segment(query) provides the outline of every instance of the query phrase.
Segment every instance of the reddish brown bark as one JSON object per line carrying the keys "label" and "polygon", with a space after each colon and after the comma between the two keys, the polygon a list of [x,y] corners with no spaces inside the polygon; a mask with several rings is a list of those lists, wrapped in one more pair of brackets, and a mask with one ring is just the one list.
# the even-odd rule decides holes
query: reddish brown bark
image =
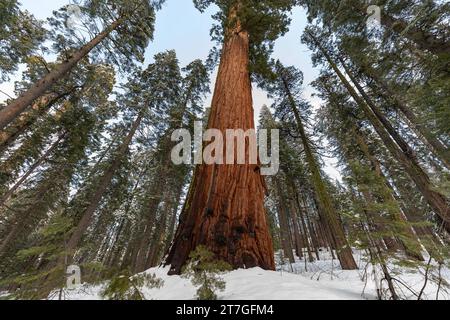
{"label": "reddish brown bark", "polygon": [[[236,268],[244,267],[248,268],[257,266],[267,269],[274,269],[274,255],[263,202],[265,191],[264,181],[257,166],[248,164],[240,165],[211,165],[201,164],[196,170],[190,195],[183,211],[173,245],[165,262],[171,265],[170,274],[180,273],[182,267],[186,262],[190,252],[200,245],[204,245],[220,259],[226,261]],[[252,102],[251,83],[249,73],[249,36],[247,32],[234,30],[227,35],[224,45],[211,110],[208,127],[218,129],[225,133],[225,129],[241,129],[246,130],[255,128]]]}
{"label": "reddish brown bark", "polygon": [[39,117],[46,113],[51,107],[68,93],[64,94],[50,93],[43,96],[34,103],[29,111],[19,116],[15,122],[4,130],[0,132],[0,153],[13,144],[17,139],[19,137],[30,128],[30,127],[36,120]]}

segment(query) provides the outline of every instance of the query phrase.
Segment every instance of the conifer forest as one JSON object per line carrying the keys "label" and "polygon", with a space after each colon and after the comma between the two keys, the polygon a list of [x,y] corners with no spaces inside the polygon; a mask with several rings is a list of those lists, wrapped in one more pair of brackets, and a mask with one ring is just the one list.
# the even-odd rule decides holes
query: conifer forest
{"label": "conifer forest", "polygon": [[401,300],[450,300],[450,2],[442,0],[0,0],[0,300],[291,300],[330,299]]}

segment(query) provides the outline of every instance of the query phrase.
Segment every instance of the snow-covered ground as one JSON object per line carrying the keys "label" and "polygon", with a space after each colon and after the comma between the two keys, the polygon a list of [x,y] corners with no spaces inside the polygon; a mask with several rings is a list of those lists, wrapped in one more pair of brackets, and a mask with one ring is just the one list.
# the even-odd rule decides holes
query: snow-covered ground
{"label": "snow-covered ground", "polygon": [[[320,261],[306,264],[304,260],[299,260],[294,264],[285,264],[276,271],[267,271],[257,268],[233,271],[223,275],[226,285],[226,289],[218,294],[219,299],[228,300],[343,300],[377,299],[377,287],[380,288],[381,275],[379,271],[375,277],[372,266],[367,268],[362,255],[356,254],[361,270],[345,271],[340,269],[338,261],[332,260],[327,252],[322,252]],[[146,299],[161,300],[185,300],[194,299],[196,289],[189,280],[178,276],[167,276],[168,268],[153,268],[145,272],[154,274],[165,282],[161,289],[142,289]],[[390,271],[396,279],[396,288],[398,295],[406,299],[416,299],[424,285],[426,267],[413,273],[412,269],[400,268],[390,265]],[[82,286],[74,290],[66,290],[65,299],[74,300],[96,300],[102,298],[98,295],[103,286]],[[450,299],[449,288],[444,285],[450,283],[450,269],[444,266],[441,270],[442,281],[439,292],[439,299]],[[435,299],[438,286],[436,279],[431,279],[427,283],[421,299]],[[386,293],[387,285],[384,281],[380,289]],[[438,274],[435,269],[428,277],[433,278]],[[405,287],[399,283],[409,284]]]}

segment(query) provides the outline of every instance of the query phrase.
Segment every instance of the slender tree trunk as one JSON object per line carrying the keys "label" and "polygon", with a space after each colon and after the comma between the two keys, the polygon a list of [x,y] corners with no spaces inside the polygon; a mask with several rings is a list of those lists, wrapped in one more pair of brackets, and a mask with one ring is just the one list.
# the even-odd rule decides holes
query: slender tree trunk
{"label": "slender tree trunk", "polygon": [[338,59],[347,74],[354,85],[374,114],[379,120],[382,124],[386,130],[397,144],[400,147],[404,154],[408,155],[409,158],[415,158],[415,153],[409,145],[392,125],[385,115],[381,111],[365,91],[358,81],[354,76],[352,72],[347,66],[345,62],[339,54]]}
{"label": "slender tree trunk", "polygon": [[297,209],[296,211],[295,205],[293,201],[290,201],[290,206],[292,225],[294,232],[294,240],[296,252],[296,254],[299,258],[303,258],[303,248],[305,247],[309,249],[307,243],[307,239],[305,235],[305,231],[302,232],[299,223]]}
{"label": "slender tree trunk", "polygon": [[291,93],[286,78],[285,80],[281,74],[280,76],[284,84],[285,90],[290,102],[291,107],[297,124],[298,131],[300,135],[305,152],[308,165],[311,171],[314,188],[321,210],[325,215],[325,220],[335,240],[337,248],[337,252],[342,268],[345,270],[357,269],[357,265],[353,257],[352,251],[346,239],[344,229],[332,202],[328,192],[321,176],[320,170],[310,146],[308,138],[305,131],[301,117]]}
{"label": "slender tree trunk", "polygon": [[[382,236],[384,245],[383,248],[389,250],[387,251],[396,252],[402,249],[395,236],[390,230],[385,227],[385,221],[379,221],[377,213],[372,210],[366,209],[365,211],[366,215],[371,221],[371,223],[375,232],[386,234]],[[371,193],[367,191],[360,191],[365,200],[367,205],[369,206],[375,202]],[[390,235],[386,235],[387,232]]]}
{"label": "slender tree trunk", "polygon": [[[156,225],[156,217],[157,209],[161,201],[161,196],[155,196],[150,202],[148,208],[148,216],[145,222],[145,231],[143,231],[136,254],[135,262],[133,266],[133,269],[136,274],[145,270],[146,258],[148,254],[150,248],[151,238],[152,232]],[[153,194],[156,194],[160,188],[159,184],[157,182],[154,186],[154,190]]]}
{"label": "slender tree trunk", "polygon": [[[396,18],[383,11],[382,14],[381,24],[386,28],[399,35],[404,37],[417,45],[421,50],[430,52],[437,55],[448,54],[450,53],[450,42],[446,39],[439,39],[434,35],[411,24],[401,19]],[[366,6],[355,6],[355,9],[365,16],[367,15]]]}
{"label": "slender tree trunk", "polygon": [[330,65],[350,94],[359,106],[364,112],[378,134],[391,154],[397,159],[414,182],[430,206],[438,215],[443,221],[445,229],[450,233],[450,208],[445,197],[441,194],[435,191],[428,176],[421,167],[414,156],[407,150],[401,149],[392,139],[390,135],[378,117],[357,93],[336,65],[327,51],[311,33],[309,35],[314,41],[326,58]]}
{"label": "slender tree trunk", "polygon": [[147,269],[156,266],[158,262],[158,258],[160,255],[162,247],[164,236],[166,232],[167,228],[167,222],[169,211],[173,211],[173,199],[170,199],[170,196],[165,198],[165,207],[159,219],[154,232],[151,243],[150,248],[149,254],[148,254],[145,267]]}
{"label": "slender tree trunk", "polygon": [[[372,260],[374,264],[376,263],[380,265],[386,281],[393,300],[400,300],[396,292],[395,288],[393,284],[393,279],[391,276],[386,264],[386,260],[380,246],[381,246],[380,241],[381,240],[373,239],[371,235],[373,231],[373,225],[371,225],[370,219],[367,217],[368,228],[362,227],[366,234],[368,239],[369,245],[368,249]],[[379,295],[380,299],[381,297],[380,293]]]}
{"label": "slender tree trunk", "polygon": [[21,227],[22,227],[23,223],[22,221],[16,221],[12,226],[5,238],[1,240],[0,247],[0,258],[4,256],[7,252],[8,249],[11,242],[16,236]]}
{"label": "slender tree trunk", "polygon": [[[143,231],[134,266],[133,267],[134,272],[138,273],[144,271],[146,267],[148,254],[151,254],[152,232],[155,233],[158,228],[157,217],[158,206],[166,195],[160,193],[163,192],[167,192],[168,185],[167,181],[173,178],[173,168],[169,158],[162,158],[163,162],[155,175],[156,179],[152,184],[150,191],[151,200],[150,200],[147,211],[148,213],[148,217],[145,222],[145,231]],[[159,144],[160,150],[170,149],[171,144],[165,144],[168,135],[165,135]]]}
{"label": "slender tree trunk", "polygon": [[284,253],[284,256],[288,258],[290,263],[295,263],[295,259],[293,253],[293,249],[291,241],[291,238],[289,230],[289,215],[288,211],[279,180],[275,177],[273,177],[275,184],[277,192],[279,207],[278,214],[280,226],[280,233],[281,241]]}
{"label": "slender tree trunk", "polygon": [[[292,178],[293,177],[288,176],[289,185],[291,186],[291,194],[293,199],[293,203],[294,211],[298,214],[294,215],[294,219],[297,219],[297,225],[300,220],[301,228],[300,225],[297,226],[299,230],[302,229],[303,233],[304,244],[307,248],[308,258],[311,263],[315,260],[312,255],[313,237],[312,231],[308,229],[305,219],[306,213],[302,207],[300,203],[299,197],[296,185]],[[317,250],[316,253],[318,256]]]}
{"label": "slender tree trunk", "polygon": [[[302,219],[302,223],[304,223],[304,228],[308,227],[307,228],[309,231],[310,236],[311,240],[311,246],[312,248],[313,246],[317,261],[321,259],[320,258],[319,251],[321,246],[318,233],[315,228],[313,223],[312,223],[311,219],[308,215],[306,208],[302,209],[299,203],[301,217]],[[312,262],[315,260],[313,259],[310,261]]]}
{"label": "slender tree trunk", "polygon": [[[129,225],[129,221],[127,221],[125,217],[120,220],[120,227],[119,227],[114,240],[110,247],[110,251],[108,255],[105,259],[105,265],[110,266],[114,265],[113,261],[117,261],[117,257],[121,251],[118,245],[116,248],[116,243],[118,243],[122,235]],[[130,193],[131,197],[127,201],[124,211],[124,215],[128,217],[134,198],[135,200],[136,192],[138,188],[149,169],[148,165],[142,169],[139,173],[138,177]],[[111,148],[110,144],[106,152]]]}
{"label": "slender tree trunk", "polygon": [[61,94],[51,93],[43,96],[39,99],[32,105],[31,110],[19,116],[17,120],[10,126],[4,130],[0,132],[0,153],[12,145],[17,139],[20,136],[33,124],[36,119],[45,113],[56,103],[67,94]]}
{"label": "slender tree trunk", "polygon": [[[249,268],[258,266],[267,269],[275,269],[273,250],[264,207],[265,184],[257,166],[248,164],[242,165],[209,165],[203,164],[197,168],[194,179],[193,191],[182,214],[173,245],[165,262],[171,266],[170,274],[179,273],[189,257],[189,253],[199,245],[204,245],[220,259],[226,261],[236,268],[244,267]],[[249,33],[240,29],[239,22],[236,28],[228,31],[225,38],[208,127],[218,129],[224,134],[226,129],[254,129],[251,87],[249,71]]]}
{"label": "slender tree trunk", "polygon": [[[391,191],[393,197],[400,205],[403,214],[406,220],[412,222],[413,226],[414,234],[418,237],[420,244],[424,246],[431,256],[438,261],[442,261],[442,257],[440,248],[442,247],[442,243],[440,238],[435,233],[431,226],[423,226],[425,219],[423,215],[418,212],[417,208],[413,207],[407,207],[404,201],[401,196],[397,194],[395,190],[386,177],[385,179],[386,183]],[[403,188],[402,185],[399,189],[400,194]]]}
{"label": "slender tree trunk", "polygon": [[81,219],[72,233],[66,245],[66,251],[67,249],[70,264],[73,257],[74,252],[78,245],[83,235],[89,226],[92,220],[94,214],[99,205],[104,194],[108,188],[115,173],[121,164],[124,156],[140,124],[143,118],[142,112],[136,119],[133,124],[130,131],[117,151],[117,155],[108,169],[99,180],[99,183],[95,192],[90,199],[89,205],[82,215]]}
{"label": "slender tree trunk", "polygon": [[297,204],[299,208],[302,220],[302,223],[305,223],[304,227],[309,230],[309,232],[311,239],[311,244],[314,248],[317,260],[320,260],[319,250],[322,245],[321,241],[321,236],[315,227],[314,221],[312,219],[308,211],[308,207],[306,202],[303,196],[301,196],[301,203],[300,201],[300,197],[298,192],[296,192],[296,198]]}
{"label": "slender tree trunk", "polygon": [[177,200],[176,202],[177,204],[174,211],[172,213],[172,217],[171,215],[170,219],[167,236],[165,240],[164,249],[164,253],[167,253],[168,249],[169,249],[173,239],[175,231],[177,219],[177,215],[179,206],[181,199],[182,191],[180,188],[177,193]]}
{"label": "slender tree trunk", "polygon": [[124,20],[123,18],[119,18],[108,27],[104,31],[100,33],[88,43],[75,52],[70,58],[58,65],[46,75],[8,105],[0,110],[0,130],[2,130],[22,113],[36,99],[44,95],[46,91],[52,87],[56,83],[65,77],[77,64],[81,60],[88,55],[90,51],[103,41],[109,34],[120,26]]}
{"label": "slender tree trunk", "polygon": [[[372,154],[365,140],[362,136],[362,134],[358,128],[354,128],[356,137],[355,138],[357,144],[371,164],[376,176],[380,178],[384,192],[382,192],[382,196],[386,202],[391,202],[395,204],[395,207],[390,218],[395,225],[402,224],[402,222],[407,225],[399,227],[393,230],[400,232],[400,237],[396,237],[397,242],[401,244],[403,249],[407,255],[417,260],[424,261],[424,259],[420,251],[420,245],[417,237],[412,228],[408,225],[408,221],[404,218],[402,210],[400,205],[393,195],[387,179],[382,172],[381,165],[377,158]],[[363,193],[364,197],[370,201],[368,202],[373,202],[373,196],[367,191]],[[409,240],[407,241],[401,240],[401,235],[408,236]],[[385,242],[389,250],[393,248],[387,243],[385,238]]]}
{"label": "slender tree trunk", "polygon": [[119,247],[120,247],[118,243],[124,229],[126,228],[127,222],[125,218],[121,218],[119,224],[119,225],[114,235],[114,239],[111,244],[108,248],[102,260],[104,265],[110,267],[112,266],[111,262],[115,257],[118,251]]}
{"label": "slender tree trunk", "polygon": [[6,193],[1,196],[0,201],[0,207],[8,200],[23,183],[23,182],[27,180],[30,175],[42,164],[55,149],[60,143],[63,139],[66,133],[62,133],[59,137],[43,155],[30,167],[27,171]]}
{"label": "slender tree trunk", "polygon": [[387,28],[400,35],[405,37],[409,40],[416,44],[421,50],[428,51],[434,54],[439,55],[450,55],[450,41],[447,39],[438,39],[432,34],[426,31],[410,25],[406,22],[400,19],[397,19],[383,12],[381,23]]}
{"label": "slender tree trunk", "polygon": [[421,122],[411,109],[401,97],[393,91],[387,83],[379,76],[373,68],[367,65],[360,66],[363,73],[365,73],[368,77],[372,79],[381,90],[377,90],[378,94],[383,97],[386,101],[391,102],[394,108],[402,113],[406,122],[411,129],[431,152],[450,170],[450,154],[448,148],[424,125]]}
{"label": "slender tree trunk", "polygon": [[[30,218],[32,218],[32,214],[24,214],[24,212],[17,212],[13,219],[12,218],[11,226],[5,238],[1,239],[0,246],[0,258],[7,254],[12,241],[16,240],[17,237],[21,234],[25,235],[28,233],[24,233],[24,229],[28,229],[26,227],[30,222]],[[41,189],[36,196],[37,200],[42,198],[46,190]]]}
{"label": "slender tree trunk", "polygon": [[325,248],[329,247],[329,238],[326,234],[325,230],[324,230],[320,221],[320,217],[319,219],[315,219],[313,222],[313,226],[318,236],[319,244],[319,249],[321,248]]}
{"label": "slender tree trunk", "polygon": [[127,244],[125,252],[122,259],[120,267],[122,270],[128,268],[133,269],[135,265],[135,261],[137,254],[139,243],[138,231],[141,229],[137,227],[139,226],[135,226],[135,230],[132,230],[130,237]]}
{"label": "slender tree trunk", "polygon": [[323,236],[324,243],[325,245],[328,249],[331,255],[333,260],[336,259],[335,253],[334,252],[336,247],[335,243],[335,239],[333,235],[330,231],[330,229],[327,224],[325,224],[323,220],[319,215],[318,224],[318,228],[320,229]]}

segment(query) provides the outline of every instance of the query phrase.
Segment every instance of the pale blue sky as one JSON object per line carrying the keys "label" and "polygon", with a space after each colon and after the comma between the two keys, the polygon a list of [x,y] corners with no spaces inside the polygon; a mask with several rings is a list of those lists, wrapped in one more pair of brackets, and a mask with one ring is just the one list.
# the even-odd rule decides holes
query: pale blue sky
{"label": "pale blue sky", "polygon": [[[213,23],[211,16],[214,12],[214,6],[203,14],[194,8],[192,0],[168,0],[161,11],[157,12],[154,40],[149,46],[146,53],[146,63],[151,62],[154,54],[167,50],[175,49],[182,66],[198,58],[205,59],[213,45],[210,35],[210,30]],[[305,78],[305,98],[315,106],[319,105],[320,101],[311,97],[313,91],[308,84],[317,77],[318,71],[312,67],[310,55],[312,54],[305,45],[301,44],[300,37],[306,25],[306,15],[304,9],[296,8],[292,14],[292,23],[288,34],[277,40],[273,57],[279,59],[286,65],[294,65],[303,71]],[[38,19],[45,19],[51,16],[52,11],[70,3],[70,0],[20,0],[22,7],[34,14]],[[255,87],[253,91],[255,114],[255,120],[257,120],[261,106],[265,104],[270,105],[265,93]],[[0,89],[13,96],[13,82],[0,84]],[[329,166],[335,164],[327,159],[328,167],[326,171],[333,177],[340,177],[335,169]],[[205,102],[205,107],[210,104],[211,96]],[[0,101],[6,99],[5,95],[0,95]],[[214,73],[211,86],[213,88],[215,77]],[[19,78],[19,73],[15,78]]]}

